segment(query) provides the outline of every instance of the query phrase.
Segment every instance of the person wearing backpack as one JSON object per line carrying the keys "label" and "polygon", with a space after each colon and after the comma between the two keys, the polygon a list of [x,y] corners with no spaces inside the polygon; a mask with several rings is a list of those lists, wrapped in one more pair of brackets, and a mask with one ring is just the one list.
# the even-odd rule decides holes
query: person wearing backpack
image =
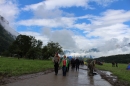
{"label": "person wearing backpack", "polygon": [[59,66],[60,58],[58,54],[59,53],[56,53],[53,60],[54,64],[55,75],[59,74],[58,73],[58,70]]}

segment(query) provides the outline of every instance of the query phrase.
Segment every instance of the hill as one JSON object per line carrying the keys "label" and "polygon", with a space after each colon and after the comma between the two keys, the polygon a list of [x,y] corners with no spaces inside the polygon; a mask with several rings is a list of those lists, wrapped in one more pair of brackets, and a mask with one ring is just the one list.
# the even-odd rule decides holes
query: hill
{"label": "hill", "polygon": [[107,62],[110,63],[114,62],[121,63],[128,63],[126,64],[130,63],[130,54],[119,54],[121,55],[116,55],[108,56],[104,57],[96,58],[97,61]]}
{"label": "hill", "polygon": [[[18,33],[13,30],[13,29],[9,27],[9,25],[8,21],[5,20],[4,17],[3,18],[0,14],[0,54],[9,48],[9,47],[14,40],[15,40],[16,36]],[[13,35],[13,33],[14,33],[14,34]]]}

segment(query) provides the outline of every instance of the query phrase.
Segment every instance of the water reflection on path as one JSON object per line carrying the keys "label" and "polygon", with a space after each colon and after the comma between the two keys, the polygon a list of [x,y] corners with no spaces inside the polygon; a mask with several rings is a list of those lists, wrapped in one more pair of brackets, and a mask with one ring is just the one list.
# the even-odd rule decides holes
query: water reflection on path
{"label": "water reflection on path", "polygon": [[83,66],[80,71],[80,74],[78,76],[78,85],[76,86],[112,86],[112,85],[108,83],[108,82],[103,79],[100,78],[102,77],[98,74],[93,76],[89,76],[88,73],[89,72],[82,69],[87,69],[87,67],[85,66]]}

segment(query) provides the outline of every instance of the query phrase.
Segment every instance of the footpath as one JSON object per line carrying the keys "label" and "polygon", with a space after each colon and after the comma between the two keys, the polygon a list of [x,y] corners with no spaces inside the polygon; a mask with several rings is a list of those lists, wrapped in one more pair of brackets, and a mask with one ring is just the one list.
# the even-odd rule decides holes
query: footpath
{"label": "footpath", "polygon": [[62,74],[62,70],[59,70],[58,75],[54,75],[56,74],[53,72],[52,72],[45,74],[41,74],[41,75],[39,74],[38,76],[34,77],[21,80],[17,80],[13,82],[3,85],[1,86],[113,86],[110,83],[103,79],[101,77],[99,74],[93,76],[89,76],[88,73],[87,66],[83,65],[85,66],[80,66],[80,67],[79,71],[72,70],[70,69],[66,76],[63,76]]}

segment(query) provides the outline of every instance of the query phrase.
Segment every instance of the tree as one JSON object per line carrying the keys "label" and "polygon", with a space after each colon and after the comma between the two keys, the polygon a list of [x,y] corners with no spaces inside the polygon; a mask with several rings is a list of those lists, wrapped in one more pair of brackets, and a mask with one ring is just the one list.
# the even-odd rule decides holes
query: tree
{"label": "tree", "polygon": [[18,56],[18,60],[20,56],[21,58],[23,57],[31,59],[49,59],[47,58],[52,57],[54,56],[56,52],[61,53],[62,51],[63,53],[62,48],[59,44],[60,43],[55,43],[51,41],[52,42],[48,42],[48,44],[42,48],[42,41],[34,39],[36,38],[32,36],[20,35],[18,36],[17,36],[16,40],[13,42],[9,49],[10,53],[13,54],[17,54]]}
{"label": "tree", "polygon": [[[16,54],[19,55],[22,59],[23,56],[27,58],[34,58],[32,59],[37,58],[38,54],[42,53],[41,52],[42,46],[42,41],[34,39],[36,38],[32,36],[20,35],[18,36],[17,36],[16,40],[13,42],[9,49],[9,50],[12,54]],[[31,56],[33,57],[30,57]]]}
{"label": "tree", "polygon": [[35,44],[34,42],[33,45],[29,50],[26,55],[27,58],[32,59],[33,59],[33,60],[37,58],[37,59],[41,59],[42,54],[41,50],[42,52],[42,47],[41,49],[42,45],[42,41],[38,40],[35,40]]}
{"label": "tree", "polygon": [[48,50],[47,46],[44,46],[42,50],[42,59],[47,59],[48,57]]}
{"label": "tree", "polygon": [[57,53],[59,53],[63,52],[62,47],[58,44],[60,43],[54,43],[52,40],[50,43],[49,41],[47,45],[43,47],[42,52],[43,59],[48,59],[49,57],[53,57],[57,51]]}
{"label": "tree", "polygon": [[19,35],[19,37],[18,35],[16,39],[10,47],[10,50],[13,51],[13,54],[18,54],[21,58],[26,55],[26,54],[29,50],[31,47],[31,39],[34,37],[23,35]]}

